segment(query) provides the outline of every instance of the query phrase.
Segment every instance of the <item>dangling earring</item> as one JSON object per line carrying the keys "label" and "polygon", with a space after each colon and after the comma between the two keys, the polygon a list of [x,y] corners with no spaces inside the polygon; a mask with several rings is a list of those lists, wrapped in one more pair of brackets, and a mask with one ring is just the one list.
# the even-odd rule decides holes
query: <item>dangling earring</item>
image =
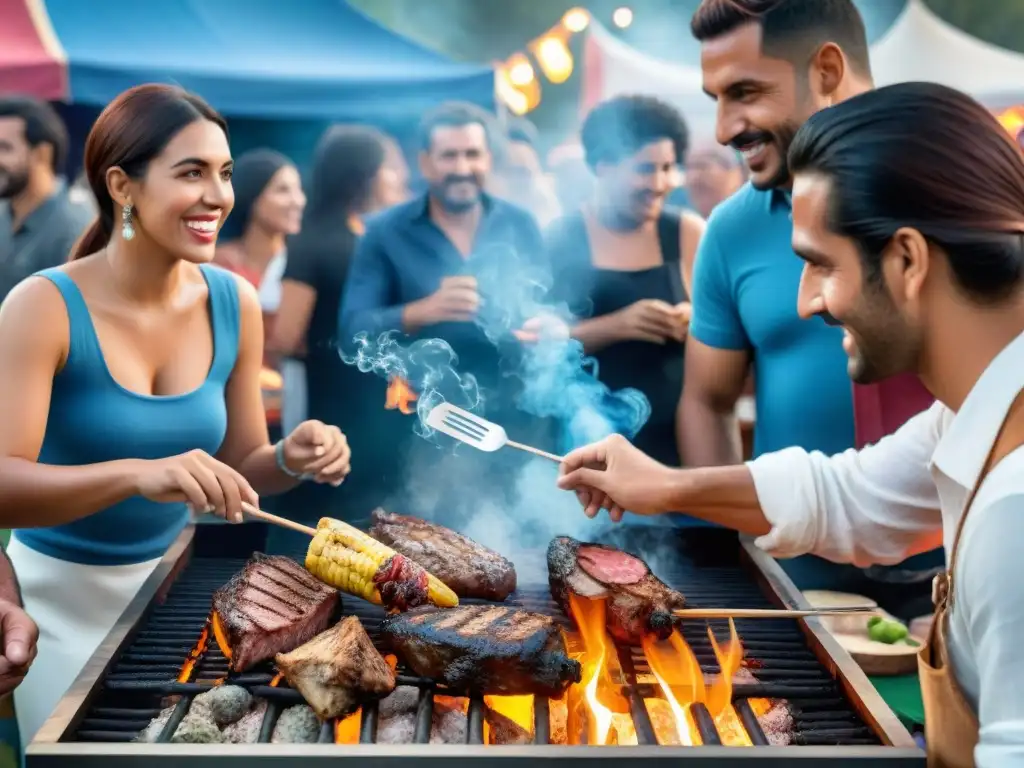
{"label": "dangling earring", "polygon": [[122,236],[124,240],[129,241],[133,239],[135,235],[135,230],[132,221],[132,206],[129,204],[125,204],[122,209]]}

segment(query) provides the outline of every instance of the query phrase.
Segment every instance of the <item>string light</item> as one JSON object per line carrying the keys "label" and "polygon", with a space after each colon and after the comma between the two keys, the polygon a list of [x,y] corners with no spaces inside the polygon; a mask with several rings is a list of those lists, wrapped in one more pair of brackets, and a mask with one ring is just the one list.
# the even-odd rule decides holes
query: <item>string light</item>
{"label": "string light", "polygon": [[562,19],[563,26],[569,31],[573,33],[578,33],[583,31],[589,25],[589,15],[587,11],[581,8],[573,8],[566,12]]}
{"label": "string light", "polygon": [[624,29],[630,26],[633,21],[633,13],[631,9],[627,7],[620,7],[614,11],[612,19],[614,24],[619,28]]}
{"label": "string light", "polygon": [[516,53],[509,59],[508,72],[509,78],[513,86],[522,87],[532,82],[535,78],[533,67],[525,55],[521,53]]}
{"label": "string light", "polygon": [[572,75],[574,63],[572,55],[566,44],[560,37],[549,36],[544,38],[532,48],[542,71],[549,81],[555,84],[564,83]]}

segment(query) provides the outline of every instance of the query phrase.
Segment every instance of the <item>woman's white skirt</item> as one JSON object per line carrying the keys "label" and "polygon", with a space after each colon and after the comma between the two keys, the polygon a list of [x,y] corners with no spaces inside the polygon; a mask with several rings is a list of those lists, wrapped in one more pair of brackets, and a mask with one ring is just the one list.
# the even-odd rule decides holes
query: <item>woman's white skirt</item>
{"label": "woman's white skirt", "polygon": [[39,628],[38,654],[26,678],[13,694],[22,748],[26,748],[141,587],[159,563],[159,559],[137,564],[114,566],[97,566],[72,563],[53,558],[30,549],[13,536],[7,551],[20,584],[25,608]]}

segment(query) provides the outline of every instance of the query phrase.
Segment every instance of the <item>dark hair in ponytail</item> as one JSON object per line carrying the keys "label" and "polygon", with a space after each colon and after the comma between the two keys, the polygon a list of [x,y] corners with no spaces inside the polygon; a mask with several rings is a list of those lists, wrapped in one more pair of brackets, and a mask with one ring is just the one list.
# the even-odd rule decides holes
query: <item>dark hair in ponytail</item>
{"label": "dark hair in ponytail", "polygon": [[1017,291],[1024,280],[1024,157],[1009,133],[983,105],[959,91],[933,83],[909,82],[878,88],[813,115],[798,132],[789,150],[789,164],[794,174],[818,173],[832,180],[829,229],[857,242],[869,279],[880,279],[882,252],[898,229],[911,227],[944,250],[956,283],[965,295],[984,305],[999,302]]}
{"label": "dark hair in ponytail", "polygon": [[176,86],[157,84],[147,84],[132,88],[122,93],[103,110],[90,131],[85,148],[84,163],[87,180],[98,204],[98,217],[73,247],[69,260],[73,261],[100,250],[108,244],[115,226],[115,205],[107,186],[107,173],[110,168],[119,167],[134,180],[143,177],[149,164],[183,128],[201,119],[215,123],[227,134],[225,120],[202,99]]}

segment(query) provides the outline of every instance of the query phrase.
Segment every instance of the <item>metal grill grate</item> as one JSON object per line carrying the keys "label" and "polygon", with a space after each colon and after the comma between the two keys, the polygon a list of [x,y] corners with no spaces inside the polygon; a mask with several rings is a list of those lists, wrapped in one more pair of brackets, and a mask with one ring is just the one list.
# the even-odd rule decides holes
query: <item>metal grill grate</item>
{"label": "metal grill grate", "polygon": [[[73,742],[126,742],[134,740],[160,712],[163,697],[181,696],[157,741],[168,742],[187,712],[193,698],[227,676],[228,663],[212,640],[189,679],[203,682],[177,683],[177,678],[208,617],[213,592],[244,566],[245,560],[195,557],[182,572],[161,604],[153,606],[129,647],[117,658],[101,682],[102,690],[74,731]],[[755,747],[769,742],[748,699],[786,700],[793,722],[789,743],[796,745],[879,745],[879,739],[857,714],[838,684],[811,651],[795,620],[740,620],[735,623],[756,683],[733,685],[733,704]],[[680,537],[673,559],[657,563],[656,571],[668,583],[685,594],[692,605],[724,607],[773,607],[741,562],[734,537],[731,547],[706,546],[719,538],[709,535]],[[643,746],[659,743],[643,699],[660,697],[660,691],[643,680],[651,673],[640,649],[618,649],[638,742]],[[271,687],[273,670],[269,663],[253,671],[231,677],[228,681],[269,702],[258,737],[261,743],[269,742],[278,717],[283,708],[304,702],[299,694],[285,685]],[[397,684],[420,688],[413,742],[422,744],[430,741],[435,694],[462,697],[467,693],[437,687],[433,681],[417,677],[399,665]],[[687,622],[681,629],[707,677],[720,671],[707,634],[707,622]],[[544,586],[521,588],[506,604],[553,616],[569,625]],[[345,613],[357,615],[376,644],[383,615],[381,608],[345,595]],[[466,743],[484,744],[484,701],[478,696],[469,696]],[[691,708],[704,745],[722,744],[712,716],[702,704]],[[549,701],[535,697],[534,744],[549,743]],[[379,709],[373,703],[363,708],[359,743],[376,742]],[[324,723],[318,740],[326,744],[334,741],[334,723]],[[716,637],[724,638],[728,630],[725,622],[711,622]]]}

